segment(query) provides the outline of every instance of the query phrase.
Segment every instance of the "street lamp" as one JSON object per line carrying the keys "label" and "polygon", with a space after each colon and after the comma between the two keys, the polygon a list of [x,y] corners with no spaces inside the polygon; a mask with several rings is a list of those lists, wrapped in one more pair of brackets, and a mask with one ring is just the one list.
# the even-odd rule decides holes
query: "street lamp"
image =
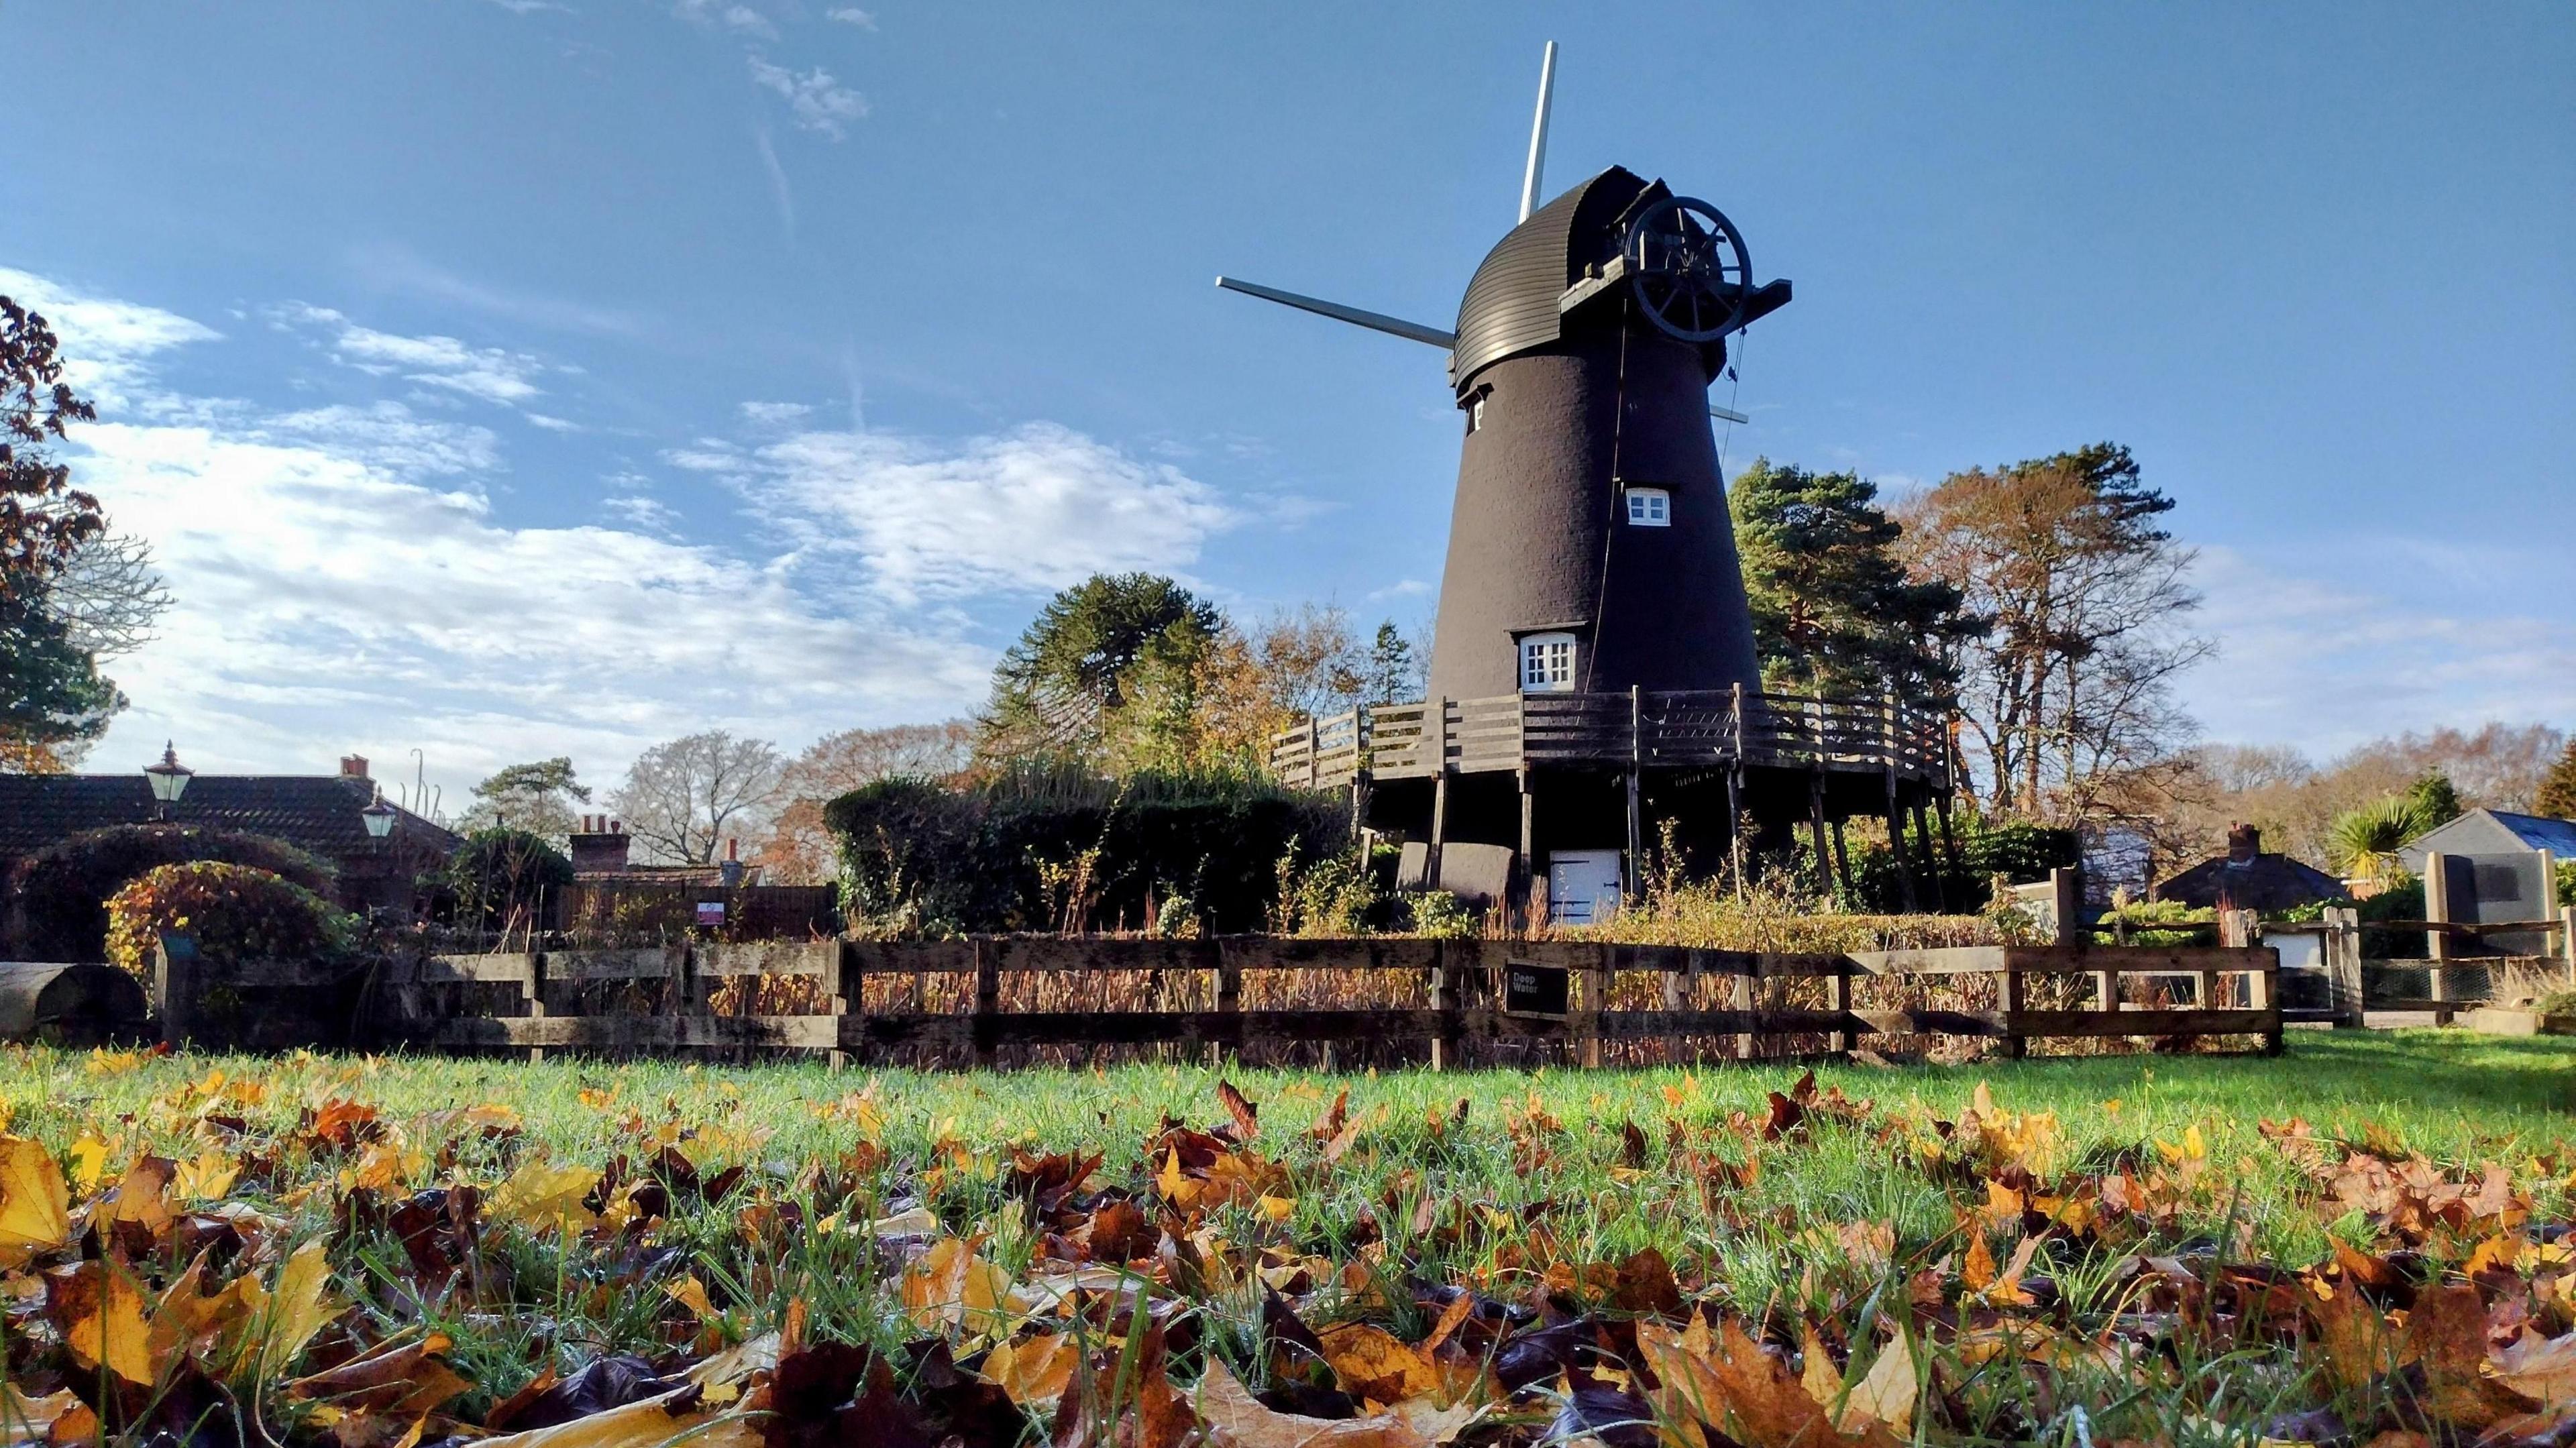
{"label": "street lamp", "polygon": [[181,797],[194,772],[176,761],[174,741],[165,741],[165,753],[158,763],[145,766],[143,770],[163,821],[171,820],[173,808]]}
{"label": "street lamp", "polygon": [[396,808],[384,802],[379,785],[370,805],[358,811],[370,838],[385,839],[391,832],[399,813]]}

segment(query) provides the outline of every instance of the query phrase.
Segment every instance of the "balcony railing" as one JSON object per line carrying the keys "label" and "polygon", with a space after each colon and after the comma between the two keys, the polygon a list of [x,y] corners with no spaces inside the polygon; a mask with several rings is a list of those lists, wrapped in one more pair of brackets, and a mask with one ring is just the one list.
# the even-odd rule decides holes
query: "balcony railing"
{"label": "balcony railing", "polygon": [[1905,780],[1939,780],[1945,776],[1946,724],[1942,717],[1894,701],[1817,698],[1739,690],[1531,694],[1371,706],[1313,718],[1272,738],[1271,769],[1283,783],[1314,789],[1346,786],[1362,769],[1378,780],[1503,771],[1548,764],[1604,764],[1653,769],[1682,769],[1725,765],[1894,774]]}

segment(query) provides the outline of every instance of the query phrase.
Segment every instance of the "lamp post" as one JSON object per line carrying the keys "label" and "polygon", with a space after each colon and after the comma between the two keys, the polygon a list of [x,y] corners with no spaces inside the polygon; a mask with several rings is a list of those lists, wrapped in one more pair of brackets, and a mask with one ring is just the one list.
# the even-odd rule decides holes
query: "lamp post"
{"label": "lamp post", "polygon": [[360,809],[359,814],[370,837],[376,839],[383,839],[389,836],[400,812],[382,799],[381,787],[377,786],[371,805]]}
{"label": "lamp post", "polygon": [[181,797],[194,773],[176,760],[174,741],[165,741],[165,751],[160,761],[143,768],[162,821],[167,822],[172,818],[173,808]]}

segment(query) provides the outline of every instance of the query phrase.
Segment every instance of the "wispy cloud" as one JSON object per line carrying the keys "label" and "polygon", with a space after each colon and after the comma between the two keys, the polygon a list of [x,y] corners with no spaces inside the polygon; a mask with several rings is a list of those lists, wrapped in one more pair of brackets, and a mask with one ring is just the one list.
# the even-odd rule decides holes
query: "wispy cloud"
{"label": "wispy cloud", "polygon": [[806,404],[787,402],[759,401],[745,401],[739,405],[739,411],[746,421],[762,427],[784,427],[794,424],[808,415],[812,409]]}
{"label": "wispy cloud", "polygon": [[539,395],[542,390],[531,379],[544,369],[534,356],[493,348],[478,348],[444,335],[406,336],[361,326],[336,310],[301,303],[276,310],[281,323],[311,326],[329,334],[333,360],[371,375],[401,375],[407,380],[497,404],[517,404]]}
{"label": "wispy cloud", "polygon": [[817,66],[802,75],[754,55],[747,57],[753,81],[783,97],[798,127],[840,140],[845,139],[848,125],[866,116],[870,107],[862,95],[838,82],[829,72]]}
{"label": "wispy cloud", "polygon": [[852,6],[831,8],[825,13],[828,19],[872,31],[877,28],[876,18],[872,12]]}
{"label": "wispy cloud", "polygon": [[792,188],[765,125],[753,130],[756,148],[769,184],[784,239],[791,248],[795,246],[797,231],[795,202]]}
{"label": "wispy cloud", "polygon": [[401,246],[373,243],[350,252],[348,265],[370,286],[389,288],[428,300],[459,306],[514,324],[616,337],[640,337],[650,330],[646,319],[630,312],[581,301],[494,286],[454,273]]}
{"label": "wispy cloud", "polygon": [[728,28],[775,40],[779,33],[776,26],[769,19],[747,5],[733,3],[722,11],[721,20]]}

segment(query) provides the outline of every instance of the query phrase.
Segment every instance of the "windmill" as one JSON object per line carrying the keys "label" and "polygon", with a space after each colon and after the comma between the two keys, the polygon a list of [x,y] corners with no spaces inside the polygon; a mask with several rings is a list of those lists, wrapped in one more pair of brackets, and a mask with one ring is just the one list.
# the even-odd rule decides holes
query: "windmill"
{"label": "windmill", "polygon": [[[1613,165],[1541,204],[1557,47],[1545,51],[1517,221],[1472,273],[1453,328],[1441,328],[1221,275],[1217,286],[1444,350],[1464,432],[1425,705],[1349,715],[1348,741],[1310,727],[1302,756],[1318,782],[1321,758],[1345,759],[1363,817],[1408,837],[1408,876],[1477,896],[1519,896],[1538,875],[1541,844],[1556,911],[1633,886],[1639,861],[1646,776],[1659,773],[1665,803],[1732,840],[1738,808],[1815,822],[1820,860],[1827,821],[1856,811],[1858,797],[1821,736],[1778,778],[1783,761],[1750,747],[1765,714],[1753,631],[1712,429],[1708,387],[1727,368],[1727,339],[1790,301],[1788,280],[1756,284],[1743,233],[1712,204]],[[1599,808],[1604,777],[1625,782],[1625,813]],[[1716,774],[1725,778],[1725,802],[1691,795]],[[1884,803],[1893,819],[1900,793],[1891,773]],[[1675,747],[1650,760],[1648,734]],[[1478,749],[1507,730],[1511,749]]]}

